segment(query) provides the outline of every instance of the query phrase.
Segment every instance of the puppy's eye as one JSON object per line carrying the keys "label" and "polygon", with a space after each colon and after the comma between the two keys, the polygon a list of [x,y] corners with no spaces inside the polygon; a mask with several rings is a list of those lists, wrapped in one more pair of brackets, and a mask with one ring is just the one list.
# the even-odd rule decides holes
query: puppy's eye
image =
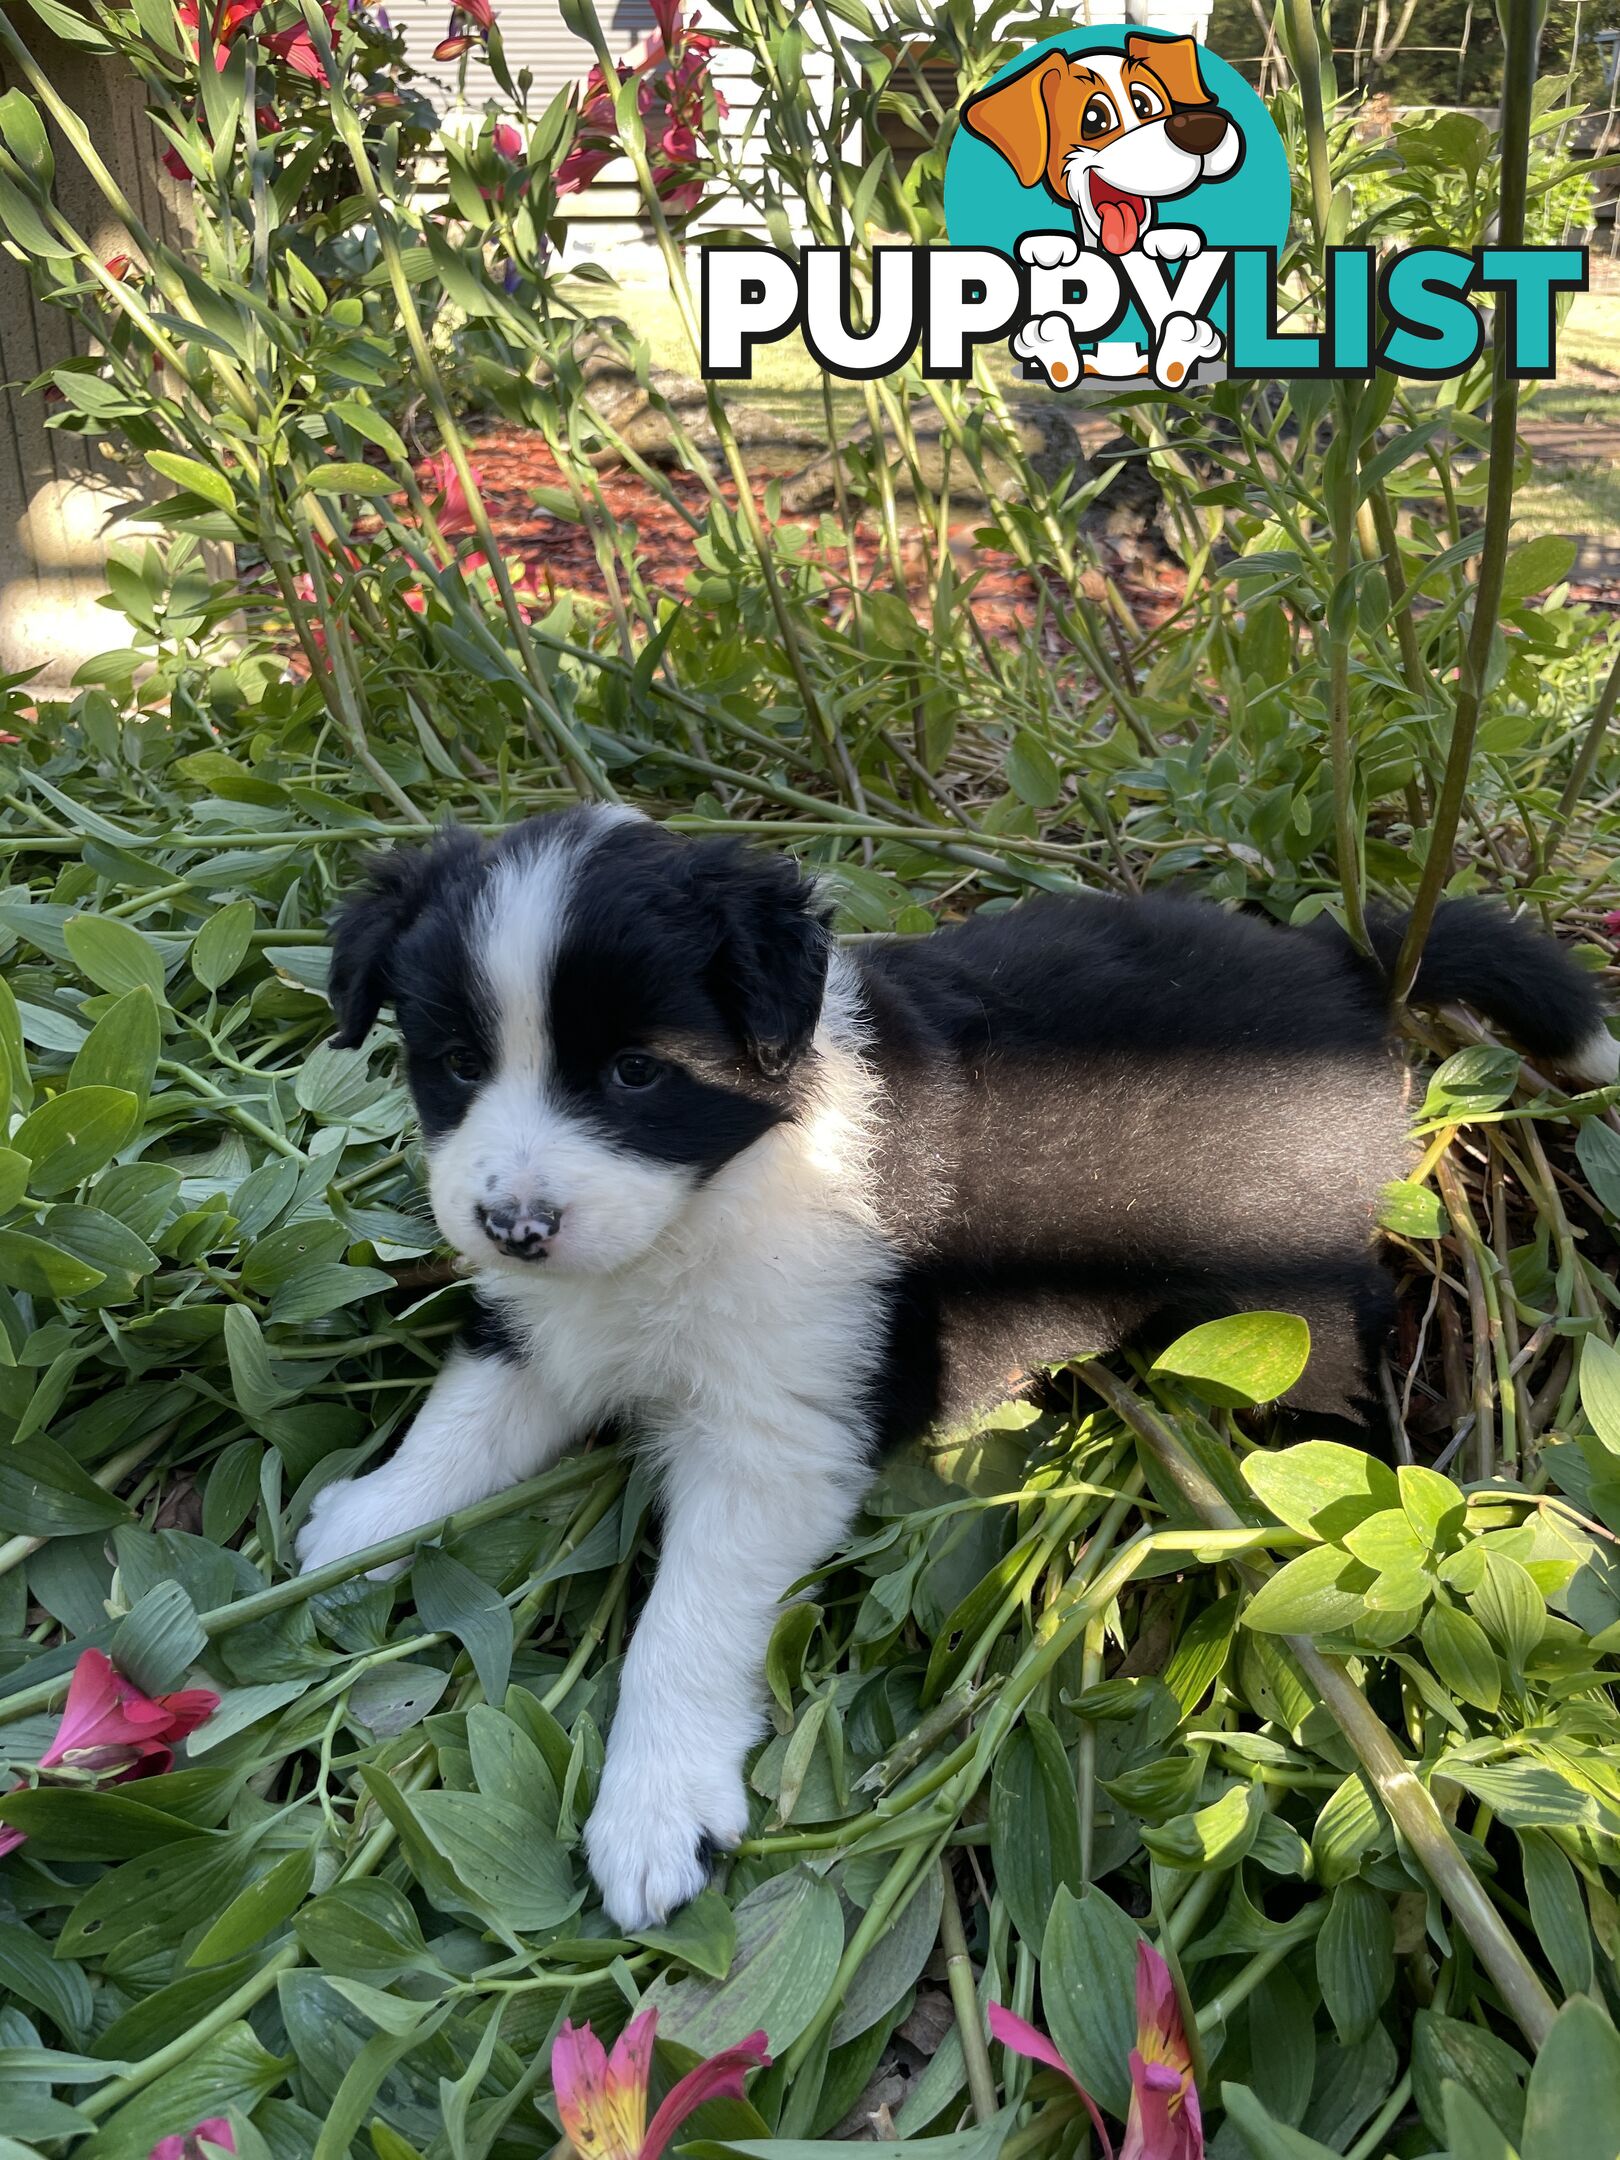
{"label": "puppy's eye", "polygon": [[646,1053],[626,1052],[617,1057],[610,1068],[610,1078],[617,1087],[636,1092],[645,1091],[656,1084],[666,1069],[659,1060]]}
{"label": "puppy's eye", "polygon": [[481,1054],[470,1045],[458,1044],[450,1046],[443,1054],[443,1061],[446,1068],[454,1078],[466,1085],[473,1085],[484,1076],[485,1064]]}
{"label": "puppy's eye", "polygon": [[1164,109],[1151,90],[1141,85],[1135,85],[1130,94],[1133,111],[1140,120],[1149,121],[1160,116]]}
{"label": "puppy's eye", "polygon": [[1098,93],[1088,99],[1082,115],[1080,132],[1083,139],[1090,139],[1109,132],[1118,126],[1118,116],[1110,99]]}

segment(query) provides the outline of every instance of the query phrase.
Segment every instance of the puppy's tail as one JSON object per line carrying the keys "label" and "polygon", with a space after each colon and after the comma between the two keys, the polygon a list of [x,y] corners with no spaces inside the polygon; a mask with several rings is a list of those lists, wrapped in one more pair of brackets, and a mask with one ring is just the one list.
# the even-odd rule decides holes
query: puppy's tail
{"label": "puppy's tail", "polygon": [[[1605,1025],[1604,1007],[1595,983],[1559,943],[1487,902],[1466,899],[1441,902],[1431,927],[1412,993],[1414,1001],[1428,1004],[1467,1003],[1496,1020],[1523,1048],[1588,1086],[1613,1084],[1620,1076],[1620,1044]],[[1386,972],[1394,966],[1409,918],[1382,910],[1369,918],[1369,935]]]}

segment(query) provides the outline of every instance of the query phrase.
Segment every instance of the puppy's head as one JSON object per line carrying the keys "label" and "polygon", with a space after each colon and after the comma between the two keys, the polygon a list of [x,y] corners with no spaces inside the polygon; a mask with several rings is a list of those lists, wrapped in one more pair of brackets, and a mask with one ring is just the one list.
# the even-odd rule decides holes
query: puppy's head
{"label": "puppy's head", "polygon": [[1240,164],[1244,142],[1235,122],[1218,106],[1202,80],[1193,39],[1130,34],[1123,51],[1045,52],[1014,76],[969,101],[962,116],[968,129],[1003,155],[1025,188],[1042,184],[1054,198],[1077,212],[1087,240],[1113,254],[1130,253],[1153,216],[1153,203],[1183,195],[1201,181],[1227,178]]}
{"label": "puppy's head", "polygon": [[613,1271],[639,1258],[670,1228],[703,1182],[805,1102],[807,1053],[820,1012],[830,947],[825,910],[789,858],[751,853],[728,841],[685,841],[629,813],[590,808],[532,820],[490,847],[454,832],[419,852],[385,856],[336,922],[331,986],[340,1046],[358,1046],[387,1002],[393,1006],[427,1150],[433,1209],[444,1235],[477,1268],[509,1273]]}

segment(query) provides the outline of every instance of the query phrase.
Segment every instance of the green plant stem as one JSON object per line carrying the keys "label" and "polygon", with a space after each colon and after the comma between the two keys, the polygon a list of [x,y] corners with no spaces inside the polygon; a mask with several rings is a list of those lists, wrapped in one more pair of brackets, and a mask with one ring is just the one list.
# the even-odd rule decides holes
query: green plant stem
{"label": "green plant stem", "polygon": [[1543,870],[1552,861],[1566,829],[1590,781],[1607,734],[1620,704],[1620,645],[1617,645],[1614,661],[1606,677],[1588,725],[1581,738],[1572,769],[1542,839],[1539,855]]}
{"label": "green plant stem", "polygon": [[[1520,384],[1509,374],[1507,340],[1496,336],[1483,541],[1444,767],[1418,888],[1390,985],[1392,1000],[1403,1003],[1412,990],[1436,907],[1451,875],[1453,850],[1466,794],[1494,639],[1499,635],[1498,621],[1511,537]],[[1508,250],[1524,245],[1528,166],[1543,0],[1501,0],[1504,47],[1500,140],[1501,188],[1497,243]]]}
{"label": "green plant stem", "polygon": [[[444,1519],[407,1531],[227,1605],[207,1610],[198,1619],[210,1641],[299,1603],[371,1569],[409,1556],[420,1546],[467,1532],[500,1517],[589,1486],[608,1471],[609,1458],[596,1453],[568,1461]],[[0,1726],[51,1707],[67,1688],[70,1675],[65,1672],[0,1697]]]}
{"label": "green plant stem", "polygon": [[965,1933],[949,1860],[942,1857],[939,1863],[942,1888],[940,1943],[945,1955],[947,1980],[961,2043],[975,2120],[981,2124],[991,2121],[997,2110],[995,2081]]}
{"label": "green plant stem", "polygon": [[[1280,1639],[1354,1750],[1390,1818],[1462,1928],[1531,2044],[1540,2047],[1556,2013],[1550,1997],[1453,1841],[1430,1792],[1397,1749],[1393,1739],[1339,1663],[1323,1656],[1307,1636],[1289,1635]],[[1130,1388],[1094,1360],[1075,1368],[1141,1439],[1200,1516],[1214,1528],[1239,1529],[1239,1520],[1203,1471],[1187,1456],[1171,1428]]]}

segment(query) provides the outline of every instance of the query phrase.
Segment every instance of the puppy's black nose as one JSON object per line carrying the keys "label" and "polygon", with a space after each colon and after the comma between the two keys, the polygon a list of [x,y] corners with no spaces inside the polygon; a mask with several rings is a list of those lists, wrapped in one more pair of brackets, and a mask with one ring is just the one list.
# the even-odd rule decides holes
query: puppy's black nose
{"label": "puppy's black nose", "polygon": [[509,1256],[524,1260],[541,1260],[550,1241],[555,1237],[560,1224],[562,1209],[546,1201],[522,1203],[503,1200],[488,1206],[479,1205],[475,1211],[481,1227],[492,1243]]}
{"label": "puppy's black nose", "polygon": [[1189,154],[1202,157],[1210,154],[1221,144],[1230,123],[1227,114],[1213,109],[1173,111],[1165,122],[1166,134],[1175,146]]}

